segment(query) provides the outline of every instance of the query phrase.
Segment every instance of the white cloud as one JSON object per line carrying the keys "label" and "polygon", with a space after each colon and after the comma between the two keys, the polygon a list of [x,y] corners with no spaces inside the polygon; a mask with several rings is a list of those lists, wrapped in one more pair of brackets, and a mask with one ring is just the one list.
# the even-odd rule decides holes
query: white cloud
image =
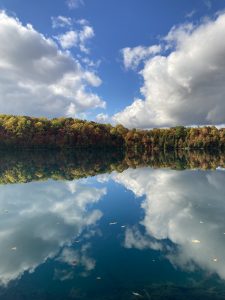
{"label": "white cloud", "polygon": [[79,19],[77,20],[73,18],[60,15],[56,17],[51,17],[52,24],[52,28],[54,29],[59,28],[72,28],[74,25],[78,25],[82,27],[87,26],[89,26],[89,24],[88,20],[84,19]]}
{"label": "white cloud", "polygon": [[89,25],[89,22],[85,19],[79,19],[77,22],[77,24],[84,25],[82,26]]}
{"label": "white cloud", "polygon": [[[163,249],[164,253],[174,265],[178,265],[182,268],[198,266],[203,269],[208,271],[217,273],[222,279],[225,279],[225,260],[224,255],[225,241],[224,234],[225,222],[224,217],[225,209],[224,200],[225,188],[224,184],[225,176],[224,172],[217,171],[213,172],[209,171],[193,171],[189,170],[180,172],[172,170],[155,170],[147,168],[140,169],[129,169],[120,174],[115,174],[114,179],[133,192],[137,197],[145,196],[145,200],[141,204],[144,211],[144,217],[140,223],[145,227],[145,234],[142,236],[136,227],[127,229],[125,237],[125,246],[129,248],[134,247],[138,249],[143,249],[147,247],[154,249]],[[175,251],[163,243],[168,239],[177,246]]]}
{"label": "white cloud", "polygon": [[127,47],[121,50],[121,52],[123,56],[124,65],[126,69],[131,69],[135,70],[137,68],[141,61],[143,61],[152,56],[160,52],[161,50],[161,46],[159,45],[154,45],[149,47],[139,46],[132,48]]}
{"label": "white cloud", "polygon": [[[165,54],[158,55],[145,61],[144,68],[140,73],[144,81],[141,91],[143,99],[136,100],[129,106],[114,116],[115,121],[123,124],[128,127],[144,127],[186,125],[220,124],[225,122],[225,46],[224,32],[225,30],[225,14],[221,14],[214,20],[208,20],[198,26],[191,24],[186,24],[177,28],[173,28],[163,40],[162,45]],[[170,54],[166,53],[170,50]]]}
{"label": "white cloud", "polygon": [[73,22],[73,20],[69,17],[62,16],[58,16],[56,17],[51,17],[52,23],[52,28],[58,28],[62,27],[60,28],[68,27],[72,26]]}
{"label": "white cloud", "polygon": [[[0,272],[0,284],[6,284],[10,281],[18,278],[26,271],[31,272],[48,258],[58,257],[60,250],[64,247],[70,245],[72,240],[80,234],[86,226],[94,225],[102,216],[102,212],[96,209],[88,210],[86,207],[99,201],[106,192],[105,188],[95,188],[87,183],[85,184],[81,181],[68,182],[54,182],[50,181],[42,183],[34,183],[15,185],[9,185],[1,186],[0,200],[0,206],[1,216],[0,223],[1,227],[0,240],[0,263],[1,267]],[[80,258],[80,260],[83,266],[88,259],[87,254]],[[86,264],[86,269],[92,269],[90,260]],[[16,251],[11,249],[16,247]],[[7,209],[7,213],[3,212]]]}
{"label": "white cloud", "polygon": [[97,69],[100,65],[102,62],[100,59],[96,61],[91,60],[89,57],[82,57],[80,58],[83,63],[87,66],[91,68],[93,68]]}
{"label": "white cloud", "polygon": [[104,123],[109,122],[109,115],[107,114],[101,113],[96,116],[96,121],[100,123]]}
{"label": "white cloud", "polygon": [[76,31],[72,30],[70,30],[65,33],[58,36],[57,38],[60,43],[61,47],[64,49],[68,49],[74,47],[76,47],[78,43],[79,37],[78,33]]}
{"label": "white cloud", "polygon": [[67,0],[66,3],[69,9],[75,9],[82,5],[84,5],[84,1],[82,0]]}
{"label": "white cloud", "polygon": [[0,38],[1,42],[0,47],[0,109],[1,113],[54,117],[68,114],[71,106],[73,107],[77,114],[99,107],[105,107],[105,102],[97,95],[91,92],[91,87],[96,86],[102,82],[96,74],[86,69],[84,70],[78,60],[68,52],[60,50],[55,42],[38,32],[30,25],[23,26],[18,19],[9,16],[4,12],[0,12]]}
{"label": "white cloud", "polygon": [[92,27],[87,25],[85,25],[82,30],[81,32],[80,30],[80,47],[81,51],[88,53],[89,51],[87,47],[86,46],[86,42],[90,39],[94,37],[94,31]]}
{"label": "white cloud", "polygon": [[59,42],[62,48],[64,49],[68,49],[76,47],[79,47],[80,51],[81,51],[87,54],[88,52],[89,54],[89,50],[86,45],[87,41],[94,37],[94,31],[92,27],[88,25],[84,25],[80,24],[82,26],[81,30],[70,30],[66,32],[63,34],[58,35],[56,38]]}

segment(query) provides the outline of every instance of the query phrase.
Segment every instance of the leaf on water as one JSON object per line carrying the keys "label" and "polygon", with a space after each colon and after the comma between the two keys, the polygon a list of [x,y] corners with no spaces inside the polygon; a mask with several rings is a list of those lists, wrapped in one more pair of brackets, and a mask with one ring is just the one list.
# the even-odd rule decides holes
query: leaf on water
{"label": "leaf on water", "polygon": [[142,297],[142,295],[136,292],[132,292],[133,295],[138,297]]}
{"label": "leaf on water", "polygon": [[201,243],[200,242],[200,240],[194,239],[193,238],[192,243],[197,244]]}

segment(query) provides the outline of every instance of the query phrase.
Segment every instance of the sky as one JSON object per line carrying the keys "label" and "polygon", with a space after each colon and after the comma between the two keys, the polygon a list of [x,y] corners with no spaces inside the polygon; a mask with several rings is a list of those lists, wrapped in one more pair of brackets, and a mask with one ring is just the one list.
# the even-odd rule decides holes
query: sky
{"label": "sky", "polygon": [[110,0],[56,0],[52,1],[8,0],[0,0],[0,113],[17,115],[42,116],[50,118],[64,116],[115,124],[119,123],[129,128],[147,128],[183,125],[187,126],[198,125],[220,125],[225,124],[225,0]]}

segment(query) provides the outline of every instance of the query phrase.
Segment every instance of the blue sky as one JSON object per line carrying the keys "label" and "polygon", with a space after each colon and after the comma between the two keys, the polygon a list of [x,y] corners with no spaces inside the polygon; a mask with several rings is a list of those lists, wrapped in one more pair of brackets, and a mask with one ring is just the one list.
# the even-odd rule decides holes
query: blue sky
{"label": "blue sky", "polygon": [[[83,88],[86,94],[79,98],[71,108],[67,97],[65,108],[62,103],[65,99],[59,98],[60,105],[54,103],[54,97],[46,101],[47,110],[43,110],[47,93],[43,95],[38,92],[33,96],[38,98],[32,103],[33,90],[31,95],[26,94],[25,98],[30,96],[29,103],[16,96],[11,105],[5,96],[0,94],[0,108],[3,113],[42,115],[49,117],[68,115],[68,109],[71,116],[95,119],[97,115],[101,114],[96,120],[118,122],[130,127],[136,126],[140,127],[167,126],[181,124],[187,125],[200,124],[222,124],[225,120],[217,111],[225,111],[223,99],[215,100],[207,100],[207,108],[203,115],[198,106],[202,105],[201,99],[194,94],[191,99],[196,98],[197,108],[187,116],[179,110],[180,104],[186,96],[181,95],[171,100],[172,108],[166,109],[169,92],[165,92],[162,87],[169,83],[170,79],[166,79],[159,85],[151,87],[152,77],[155,72],[150,65],[151,74],[143,76],[143,70],[147,74],[147,63],[156,56],[167,57],[173,52],[178,52],[184,45],[189,37],[192,37],[201,26],[214,25],[216,18],[223,15],[225,0],[172,0],[168,1],[134,0],[71,0],[71,5],[65,0],[44,1],[16,0],[0,0],[0,7],[5,13],[8,18],[15,19],[25,28],[29,22],[37,33],[56,42],[58,51],[69,52],[71,57],[77,61],[82,68],[82,77],[86,71],[97,76],[101,83],[95,78],[94,84],[85,83]],[[138,50],[140,59],[135,67],[125,65],[125,56],[121,50],[128,47],[132,49],[136,47],[146,47]],[[175,46],[165,45],[165,38],[174,26],[180,30],[187,33],[180,43],[177,38],[179,33],[174,38]],[[74,46],[71,44],[62,46],[62,36],[70,31],[75,32]],[[52,19],[60,16],[70,21],[71,25],[62,27],[52,25]],[[94,31],[82,44],[81,37],[77,38],[78,33],[83,30],[86,25]],[[28,84],[27,74],[22,73],[9,84],[10,90],[14,84],[18,87],[18,80],[24,76],[23,87]],[[152,54],[146,54],[146,48],[153,45],[159,45],[164,49]],[[21,47],[25,43],[23,39],[14,45],[14,40],[10,39],[6,43],[8,48]],[[85,102],[85,95],[89,98],[89,92],[94,99],[88,104],[80,105],[81,101]],[[202,36],[207,38],[207,32],[198,38],[202,48],[207,47],[207,41],[202,42]],[[159,104],[150,103],[154,95],[159,95]],[[0,78],[0,86],[7,90],[5,86],[5,78]],[[149,87],[160,91],[155,94],[151,91],[145,92]],[[223,83],[223,75],[214,73],[209,76],[218,76]],[[186,99],[185,105],[191,107],[193,103]],[[209,94],[213,95],[217,87],[213,86]],[[75,94],[80,87],[76,85],[73,87]],[[180,70],[181,66],[174,63],[173,67]],[[6,58],[11,62],[21,58]],[[176,94],[179,89],[175,88],[171,93]],[[81,25],[78,20],[85,20],[85,24]],[[199,115],[192,117],[199,108]],[[193,28],[186,28],[187,24],[192,24]],[[20,66],[13,66],[17,69],[23,67],[22,62]],[[195,78],[193,74],[188,74],[189,78]],[[5,25],[5,33],[9,26]],[[40,106],[38,100],[42,96]],[[24,94],[26,89],[19,93]],[[160,79],[156,73],[155,78]],[[165,70],[159,70],[160,74]],[[201,70],[205,74],[207,70]],[[86,48],[81,50],[82,45]],[[43,90],[50,87],[45,86]],[[182,88],[186,85],[182,83]],[[189,87],[189,92],[193,89]],[[179,104],[173,106],[175,102]]]}

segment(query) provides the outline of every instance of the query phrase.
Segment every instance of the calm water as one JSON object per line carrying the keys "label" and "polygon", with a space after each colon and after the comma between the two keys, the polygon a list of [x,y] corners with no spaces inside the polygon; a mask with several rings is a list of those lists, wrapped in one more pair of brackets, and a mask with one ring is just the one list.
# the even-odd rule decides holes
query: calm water
{"label": "calm water", "polygon": [[[136,158],[132,161],[117,154],[104,157],[101,153],[94,155],[80,154],[60,155],[53,153],[38,154],[39,153],[2,153],[0,172],[0,299],[26,300],[108,299],[225,299],[225,187],[224,156],[217,158],[203,154],[192,157],[171,155],[167,158],[162,156],[159,164],[159,155],[151,159],[151,163],[142,162]],[[198,168],[189,169],[190,165],[198,164]]]}

